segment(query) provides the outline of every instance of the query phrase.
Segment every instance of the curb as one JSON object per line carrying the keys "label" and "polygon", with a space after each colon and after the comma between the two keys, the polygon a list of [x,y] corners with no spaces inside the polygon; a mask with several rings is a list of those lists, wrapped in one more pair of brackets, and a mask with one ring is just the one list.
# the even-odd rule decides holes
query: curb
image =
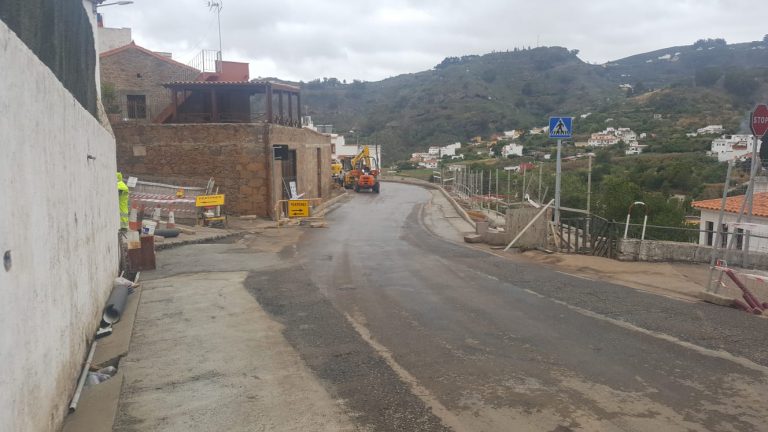
{"label": "curb", "polygon": [[247,231],[241,230],[236,231],[224,233],[224,234],[217,235],[201,238],[184,240],[182,241],[170,243],[160,243],[155,245],[155,251],[158,251],[193,244],[198,244],[222,239],[238,235],[243,233]]}
{"label": "curb", "polygon": [[333,198],[322,204],[322,206],[317,210],[316,215],[324,217],[327,214],[331,212],[335,209],[337,204],[349,198],[350,196],[347,190],[344,190],[343,193]]}
{"label": "curb", "polygon": [[417,179],[408,179],[402,177],[398,178],[389,178],[381,179],[381,181],[413,185],[441,191],[446,198],[463,219],[476,229],[476,223],[469,215],[464,208],[460,206],[450,194],[442,187],[438,185]]}

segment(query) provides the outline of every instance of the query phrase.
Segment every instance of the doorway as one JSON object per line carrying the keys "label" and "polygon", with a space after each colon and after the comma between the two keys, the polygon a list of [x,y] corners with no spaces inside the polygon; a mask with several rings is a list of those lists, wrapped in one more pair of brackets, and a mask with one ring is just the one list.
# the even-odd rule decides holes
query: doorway
{"label": "doorway", "polygon": [[284,154],[281,162],[282,176],[283,199],[288,199],[292,198],[294,194],[298,195],[297,173],[296,154],[296,150],[287,150]]}

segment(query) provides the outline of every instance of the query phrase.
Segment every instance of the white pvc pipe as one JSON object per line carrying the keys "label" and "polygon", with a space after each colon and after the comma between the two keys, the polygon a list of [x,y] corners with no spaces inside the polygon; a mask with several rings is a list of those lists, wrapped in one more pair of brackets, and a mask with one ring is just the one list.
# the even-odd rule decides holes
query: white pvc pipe
{"label": "white pvc pipe", "polygon": [[632,212],[628,213],[626,222],[625,227],[624,235],[623,237],[626,241],[628,233],[628,228],[630,220],[631,213]]}
{"label": "white pvc pipe", "polygon": [[76,410],[82,390],[86,380],[90,367],[94,354],[97,342],[94,340],[84,366],[81,373],[76,390],[69,407],[70,413]]}
{"label": "white pvc pipe", "polygon": [[641,241],[643,241],[645,236],[647,221],[648,218],[647,213],[644,217],[643,226],[642,230]]}

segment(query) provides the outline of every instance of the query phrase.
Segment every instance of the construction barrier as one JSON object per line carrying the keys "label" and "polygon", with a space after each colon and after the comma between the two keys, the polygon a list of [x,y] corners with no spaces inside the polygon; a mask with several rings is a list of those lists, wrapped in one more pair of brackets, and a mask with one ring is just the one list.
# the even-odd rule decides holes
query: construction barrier
{"label": "construction barrier", "polygon": [[311,198],[307,199],[278,200],[273,211],[276,218],[278,228],[285,219],[285,218],[302,220],[303,219],[322,219],[322,217],[317,217],[312,215],[313,209],[316,209],[322,205],[323,199],[321,198]]}

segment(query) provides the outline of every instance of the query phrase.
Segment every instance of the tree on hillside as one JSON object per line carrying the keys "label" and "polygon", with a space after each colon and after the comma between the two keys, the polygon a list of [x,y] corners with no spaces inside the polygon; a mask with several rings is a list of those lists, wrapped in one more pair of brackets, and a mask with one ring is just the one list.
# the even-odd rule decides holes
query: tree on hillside
{"label": "tree on hillside", "polygon": [[763,39],[763,42],[768,43],[768,34],[766,34]]}
{"label": "tree on hillside", "polygon": [[759,86],[759,83],[748,73],[742,70],[735,70],[727,73],[725,76],[724,88],[734,95],[740,97],[745,98],[753,95]]}
{"label": "tree on hillside", "polygon": [[727,45],[726,40],[722,38],[718,38],[714,39],[709,38],[707,39],[700,39],[696,41],[693,45],[694,48],[723,47]]}
{"label": "tree on hillside", "polygon": [[711,87],[715,85],[722,75],[722,70],[717,67],[708,67],[704,68],[698,69],[695,72],[695,79],[694,83],[696,86],[707,87]]}
{"label": "tree on hillside", "polygon": [[638,185],[621,176],[610,175],[605,177],[600,187],[600,192],[598,200],[598,207],[601,216],[609,220],[615,220],[620,221],[625,219],[629,207],[634,201],[639,200],[642,196],[642,191]]}

